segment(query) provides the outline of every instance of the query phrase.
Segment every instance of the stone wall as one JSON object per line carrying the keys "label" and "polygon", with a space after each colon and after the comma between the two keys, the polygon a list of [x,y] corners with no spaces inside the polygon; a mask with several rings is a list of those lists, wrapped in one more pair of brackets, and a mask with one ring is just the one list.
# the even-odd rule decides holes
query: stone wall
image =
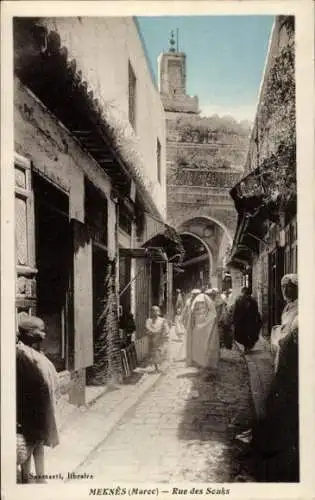
{"label": "stone wall", "polygon": [[227,230],[230,238],[232,237],[236,226],[236,214],[233,203],[229,195],[229,190],[242,176],[242,164],[245,160],[246,151],[248,143],[248,129],[245,125],[241,125],[230,119],[221,119],[217,117],[207,118],[185,114],[167,113],[167,120],[168,214],[169,218],[176,227],[180,227],[185,221],[198,217],[207,217],[222,224]]}
{"label": "stone wall", "polygon": [[[115,213],[110,195],[111,189],[111,183],[109,178],[96,162],[82,149],[78,143],[56,118],[16,77],[14,83],[14,149],[20,155],[30,160],[33,169],[39,172],[63,190],[69,193],[69,217],[84,222],[84,175],[107,196],[108,208],[108,253],[111,258],[115,255],[116,248],[115,235]],[[85,396],[85,369],[83,367],[76,370],[59,372],[60,392],[60,398],[58,409],[61,424],[73,410],[73,405],[83,405]],[[17,294],[22,300],[21,288],[17,279]],[[34,228],[29,228],[28,238],[31,239]],[[85,332],[85,338],[92,339],[91,332]],[[35,246],[35,241],[29,241],[30,248]],[[28,301],[27,287],[23,298]],[[92,272],[92,270],[84,269],[85,275]],[[36,293],[31,293],[32,297],[36,301]]]}
{"label": "stone wall", "polygon": [[[161,214],[165,216],[166,204],[165,126],[165,120],[164,111],[160,95],[153,81],[139,34],[134,20],[130,17],[102,17],[98,18],[88,17],[62,17],[60,18],[41,18],[36,21],[45,26],[49,32],[56,33],[60,36],[61,46],[66,49],[69,61],[76,60],[77,70],[82,73],[82,78],[88,83],[88,90],[92,90],[94,98],[99,100],[101,104],[109,108],[117,121],[123,124],[129,124],[129,78],[128,74],[129,62],[132,67],[136,78],[136,106],[135,131],[129,125],[127,134],[136,135],[136,147],[143,160],[144,175],[148,178],[153,191],[152,195]],[[25,38],[24,33],[19,45],[18,36],[15,34],[16,54],[21,53],[24,49]],[[160,183],[158,179],[157,139],[161,145]],[[83,42],[89,40],[88,44]]]}
{"label": "stone wall", "polygon": [[[266,225],[269,229],[264,238],[265,243],[260,243],[260,250],[252,265],[252,281],[253,295],[256,296],[263,319],[263,334],[270,334],[269,325],[272,314],[272,306],[270,302],[270,291],[268,287],[270,278],[269,259],[272,252],[277,248],[284,245],[280,241],[280,232],[285,220],[289,221],[295,212],[293,208],[287,209],[286,202],[295,198],[296,192],[296,160],[295,156],[296,138],[295,91],[295,49],[294,18],[290,16],[277,16],[270,40],[269,49],[260,91],[259,100],[245,164],[245,173],[248,174],[259,166],[261,177],[254,176],[248,194],[252,195],[256,192],[264,190],[265,203],[276,200],[279,212],[276,224],[267,221]],[[281,278],[284,271],[277,267],[273,272],[277,275],[277,279]]]}
{"label": "stone wall", "polygon": [[295,60],[294,18],[289,16],[277,16],[269,46],[269,51],[262,82],[257,110],[245,165],[245,172],[248,173],[273,156],[279,154],[279,148],[295,143]]}

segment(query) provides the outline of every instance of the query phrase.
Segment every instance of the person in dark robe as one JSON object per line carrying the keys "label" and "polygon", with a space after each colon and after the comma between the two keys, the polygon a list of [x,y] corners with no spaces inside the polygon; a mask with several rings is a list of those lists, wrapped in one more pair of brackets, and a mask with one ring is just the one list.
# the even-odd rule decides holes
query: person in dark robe
{"label": "person in dark robe", "polygon": [[244,346],[244,352],[247,353],[252,349],[258,340],[261,327],[261,317],[258,308],[257,301],[252,297],[248,288],[244,287],[240,296],[236,300],[232,310],[232,321],[234,328],[234,339],[240,344]]}
{"label": "person in dark robe", "polygon": [[59,444],[56,414],[56,399],[58,383],[55,367],[40,350],[41,344],[45,336],[45,326],[42,320],[37,317],[24,315],[20,320],[18,342],[16,346],[16,387],[17,409],[17,432],[23,435],[29,449],[29,453],[26,459],[21,465],[21,482],[26,483],[30,482],[31,459],[34,458],[36,482],[44,482],[44,446],[54,447]]}

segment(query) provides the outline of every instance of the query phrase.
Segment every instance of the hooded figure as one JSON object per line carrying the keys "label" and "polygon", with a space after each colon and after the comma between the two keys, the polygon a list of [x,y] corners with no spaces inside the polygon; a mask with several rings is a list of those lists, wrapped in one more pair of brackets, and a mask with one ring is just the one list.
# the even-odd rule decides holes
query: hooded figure
{"label": "hooded figure", "polygon": [[243,345],[246,352],[253,348],[258,339],[262,323],[256,300],[252,297],[248,288],[244,287],[242,290],[242,294],[236,299],[232,314],[232,320],[234,327],[234,337],[237,342]]}
{"label": "hooded figure", "polygon": [[59,444],[56,416],[56,406],[57,374],[54,366],[40,350],[40,345],[45,336],[45,325],[40,318],[26,315],[21,317],[19,325],[19,340],[16,347],[16,385],[17,407],[17,419],[18,431],[23,435],[31,450],[31,454],[22,466],[22,482],[29,482],[31,456],[34,455],[35,469],[36,475],[40,476],[44,475],[44,445],[53,447]]}
{"label": "hooded figure", "polygon": [[298,354],[298,279],[296,273],[283,276],[281,283],[283,296],[286,301],[281,320],[282,336],[279,342],[279,350],[276,371],[266,403],[265,417],[257,423],[253,435],[253,445],[260,460],[258,473],[260,481],[281,482],[299,482],[299,381]]}
{"label": "hooded figure", "polygon": [[182,313],[182,322],[185,328],[187,328],[187,323],[189,318],[190,308],[194,299],[200,294],[201,294],[201,290],[199,289],[193,289],[190,293],[190,294],[185,303]]}
{"label": "hooded figure", "polygon": [[180,311],[182,311],[184,306],[184,301],[181,290],[179,289],[177,289],[176,292],[176,294],[175,311],[178,311],[180,308]]}
{"label": "hooded figure", "polygon": [[189,315],[187,333],[187,362],[188,366],[195,364],[202,368],[207,368],[216,369],[219,361],[219,341],[218,332],[216,326],[216,312],[215,305],[206,294],[199,294],[192,303]]}

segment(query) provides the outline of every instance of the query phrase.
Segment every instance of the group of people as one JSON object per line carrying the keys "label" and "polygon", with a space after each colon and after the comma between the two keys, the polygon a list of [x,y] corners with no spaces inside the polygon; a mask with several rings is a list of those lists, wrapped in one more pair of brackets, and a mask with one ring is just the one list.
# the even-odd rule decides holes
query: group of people
{"label": "group of people", "polygon": [[[286,304],[282,314],[281,324],[273,328],[271,336],[271,347],[274,354],[274,376],[265,406],[265,414],[255,421],[250,432],[250,445],[257,458],[257,478],[261,481],[299,481],[298,351],[298,281],[295,273],[282,277],[282,291]],[[46,335],[44,323],[40,318],[24,315],[19,318],[19,328],[16,348],[17,392],[17,461],[20,468],[21,482],[26,483],[30,481],[31,458],[34,459],[36,479],[42,483],[44,475],[44,446],[56,446],[59,442],[56,412],[56,403],[58,396],[57,374],[54,366],[42,352],[41,346]],[[234,341],[244,346],[244,352],[248,354],[257,342],[262,323],[256,300],[251,295],[248,288],[244,287],[240,296],[234,299],[230,289],[220,294],[217,289],[193,290],[184,301],[181,291],[177,290],[175,319],[172,325],[178,338],[185,337],[186,365],[200,367],[207,378],[215,375],[220,360],[220,346],[232,349]],[[162,316],[159,306],[153,306],[151,315],[146,322],[146,329],[149,340],[150,359],[156,371],[160,371],[161,366],[167,355],[167,343],[171,324]],[[135,323],[131,315],[121,319],[120,326],[125,332],[125,342],[130,345],[134,340]]]}
{"label": "group of people", "polygon": [[[160,371],[160,367],[167,355],[167,340],[172,327],[178,339],[185,335],[186,345],[186,359],[189,366],[195,364],[208,370],[217,368],[219,358],[220,342],[226,344],[228,348],[232,348],[231,336],[227,335],[228,328],[226,326],[228,321],[229,299],[230,291],[219,297],[218,291],[214,289],[207,289],[203,294],[201,290],[194,289],[184,301],[181,290],[177,290],[177,295],[175,305],[175,314],[173,324],[162,316],[160,308],[156,305],[152,307],[151,317],[146,320],[146,329],[149,340],[149,349],[151,364],[154,365],[155,371]],[[221,327],[223,333],[220,338],[219,330]]]}
{"label": "group of people", "polygon": [[202,290],[193,289],[184,303],[181,291],[177,289],[176,310],[175,320],[187,333],[187,365],[196,364],[205,368],[216,368],[218,363],[220,347],[232,349],[234,341],[244,346],[244,353],[249,352],[257,342],[261,325],[261,319],[256,300],[252,297],[248,288],[244,286],[239,297],[235,298],[232,289],[224,290],[221,294],[217,288],[210,288]]}
{"label": "group of people", "polygon": [[[265,403],[265,413],[256,418],[251,429],[246,432],[251,451],[255,457],[256,477],[259,481],[278,482],[299,482],[299,415],[298,392],[298,281],[296,273],[283,276],[281,284],[283,297],[286,303],[281,318],[281,325],[274,326],[271,333],[270,344],[274,357],[274,376]],[[262,325],[262,321],[257,302],[251,295],[248,288],[244,287],[238,297],[233,297],[232,289],[220,294],[217,289],[192,290],[185,302],[179,289],[177,291],[175,324],[179,326],[179,332],[186,331],[186,359],[188,367],[194,365],[202,369],[207,377],[215,375],[220,356],[220,347],[232,348],[234,342],[244,347],[243,353],[248,355],[257,343]]]}

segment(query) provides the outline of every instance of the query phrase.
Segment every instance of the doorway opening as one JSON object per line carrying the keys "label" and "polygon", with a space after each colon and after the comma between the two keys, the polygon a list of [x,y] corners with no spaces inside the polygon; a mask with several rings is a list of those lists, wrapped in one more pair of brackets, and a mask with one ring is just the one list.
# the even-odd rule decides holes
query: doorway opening
{"label": "doorway opening", "polygon": [[202,288],[209,285],[210,275],[210,262],[209,253],[206,246],[202,243],[201,239],[189,234],[182,234],[181,237],[185,252],[184,259],[181,267],[184,271],[183,273],[174,275],[174,279],[173,290],[180,289],[185,293],[189,292],[194,288]]}
{"label": "doorway opening", "polygon": [[35,200],[36,262],[38,271],[37,280],[37,315],[42,318],[46,326],[46,338],[43,343],[43,349],[48,358],[52,361],[58,372],[69,368],[70,296],[69,292],[71,275],[71,236],[69,220],[69,199],[66,194],[38,174],[34,174],[33,181]]}
{"label": "doorway opening", "polygon": [[[107,305],[107,294],[106,279],[109,261],[107,251],[94,243],[93,245],[92,258],[92,268],[93,306],[93,357],[94,361],[98,359],[99,355],[98,348],[99,350],[100,340],[103,335],[103,321],[99,321]],[[87,385],[94,385],[95,371],[94,367],[87,367],[86,372],[86,379]],[[103,341],[104,345],[106,341],[104,337]]]}

